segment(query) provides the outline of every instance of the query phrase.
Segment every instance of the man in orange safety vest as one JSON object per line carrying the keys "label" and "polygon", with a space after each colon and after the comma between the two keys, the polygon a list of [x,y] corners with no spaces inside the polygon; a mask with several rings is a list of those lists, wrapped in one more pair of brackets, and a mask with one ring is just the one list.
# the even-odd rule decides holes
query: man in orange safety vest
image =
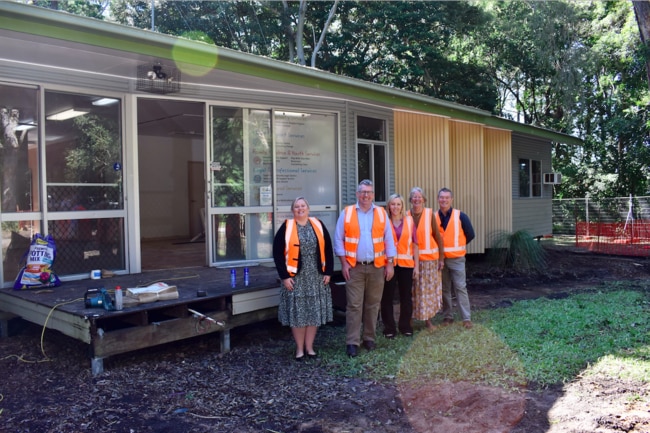
{"label": "man in orange safety vest", "polygon": [[474,239],[475,235],[470,219],[465,213],[452,208],[453,194],[449,188],[441,188],[438,194],[439,209],[436,213],[436,218],[444,244],[445,267],[442,272],[443,326],[450,325],[453,321],[452,286],[455,291],[458,304],[464,327],[468,330],[472,328],[470,305],[466,284],[466,275],[465,264],[466,246]]}
{"label": "man in orange safety vest", "polygon": [[357,188],[357,203],[346,207],[341,213],[337,221],[334,239],[334,252],[341,262],[343,276],[346,282],[346,352],[349,357],[356,357],[361,338],[363,346],[369,351],[375,348],[376,325],[385,281],[390,280],[394,272],[393,261],[396,254],[396,249],[389,218],[385,209],[374,204],[374,189],[372,181],[366,179],[361,181]]}

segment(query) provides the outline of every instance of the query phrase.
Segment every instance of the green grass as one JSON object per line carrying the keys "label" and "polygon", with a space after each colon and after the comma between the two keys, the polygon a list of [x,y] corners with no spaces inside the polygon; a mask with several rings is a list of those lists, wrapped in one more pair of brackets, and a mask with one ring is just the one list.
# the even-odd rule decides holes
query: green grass
{"label": "green grass", "polygon": [[542,299],[514,302],[513,307],[475,312],[473,319],[475,326],[470,332],[457,325],[439,329],[431,333],[421,329],[411,338],[399,336],[393,340],[386,340],[379,334],[377,341],[377,350],[369,352],[360,347],[358,358],[348,358],[345,354],[345,326],[332,326],[322,327],[317,340],[323,366],[334,374],[378,380],[413,381],[421,380],[440,381],[466,381],[508,388],[531,382],[542,386],[569,381],[580,375],[599,374],[642,381],[650,381],[650,303],[647,291],[627,290],[624,284],[619,284],[610,292],[597,291],[575,295],[562,299]]}

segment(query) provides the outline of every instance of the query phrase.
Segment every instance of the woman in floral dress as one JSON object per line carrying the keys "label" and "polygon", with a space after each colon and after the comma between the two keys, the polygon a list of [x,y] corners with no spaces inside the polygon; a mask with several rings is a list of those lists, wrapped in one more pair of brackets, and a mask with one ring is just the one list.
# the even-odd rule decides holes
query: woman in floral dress
{"label": "woman in floral dress", "polygon": [[317,356],[313,346],[319,326],[333,320],[331,290],[329,284],[333,269],[333,250],[330,236],[324,224],[319,219],[309,216],[309,205],[304,197],[297,197],[291,207],[294,218],[286,220],[275,235],[273,246],[273,253],[275,265],[282,282],[280,303],[278,309],[278,320],[285,326],[290,326],[296,344],[295,361],[302,361],[306,356],[312,358]]}
{"label": "woman in floral dress", "polygon": [[416,236],[418,240],[419,254],[419,273],[413,284],[413,319],[425,321],[428,331],[436,328],[430,320],[442,309],[442,283],[441,272],[444,265],[444,245],[435,219],[433,209],[425,207],[426,198],[421,187],[415,187],[410,192],[409,199],[411,206],[409,213],[413,218],[416,229]]}

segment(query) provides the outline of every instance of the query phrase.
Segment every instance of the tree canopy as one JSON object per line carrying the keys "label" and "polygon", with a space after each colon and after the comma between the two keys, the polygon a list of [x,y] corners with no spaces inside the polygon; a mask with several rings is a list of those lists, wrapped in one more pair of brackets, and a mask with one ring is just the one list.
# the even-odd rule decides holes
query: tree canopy
{"label": "tree canopy", "polygon": [[237,50],[313,67],[327,71],[484,109],[500,116],[578,136],[584,140],[584,147],[571,147],[561,143],[554,143],[553,168],[563,174],[563,184],[554,187],[557,197],[620,196],[648,194],[650,164],[648,102],[649,98],[647,37],[650,32],[650,9],[648,1],[513,1],[483,0],[476,2],[418,1],[203,1],[141,0],[41,1],[35,3],[45,6],[202,41]]}

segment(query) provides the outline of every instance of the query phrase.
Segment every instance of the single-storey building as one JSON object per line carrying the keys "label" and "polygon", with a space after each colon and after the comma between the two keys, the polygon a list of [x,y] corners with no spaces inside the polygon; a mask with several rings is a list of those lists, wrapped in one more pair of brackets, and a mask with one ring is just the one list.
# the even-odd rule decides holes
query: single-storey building
{"label": "single-storey building", "polygon": [[[86,279],[92,269],[106,269],[118,274],[133,274],[162,265],[147,263],[146,244],[171,239],[176,244],[198,244],[200,253],[193,264],[217,267],[270,263],[272,239],[295,197],[304,195],[310,202],[312,214],[324,220],[332,233],[340,209],[354,201],[357,182],[367,177],[375,182],[377,203],[383,204],[393,191],[407,196],[413,186],[423,187],[433,208],[437,189],[449,186],[455,193],[455,205],[471,217],[478,235],[468,252],[481,253],[490,246],[490,236],[498,231],[528,230],[535,236],[550,233],[552,188],[551,142],[580,144],[574,137],[496,117],[489,112],[404,91],[203,43],[13,2],[0,2],[0,111],[2,122],[0,139],[2,274],[3,287],[11,286],[31,237],[36,233],[51,234],[59,247],[55,267],[61,279]],[[177,256],[154,243],[170,265],[179,264]]]}

